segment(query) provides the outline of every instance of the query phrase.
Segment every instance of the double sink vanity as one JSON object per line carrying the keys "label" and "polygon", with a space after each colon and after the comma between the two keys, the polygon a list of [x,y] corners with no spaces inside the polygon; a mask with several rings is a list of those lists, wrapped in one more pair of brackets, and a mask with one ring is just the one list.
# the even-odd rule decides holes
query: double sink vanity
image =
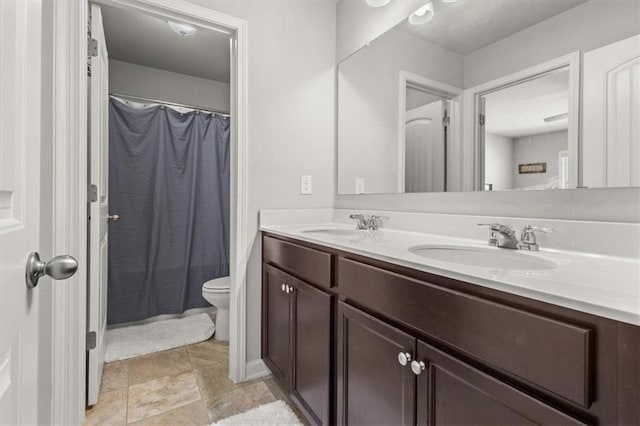
{"label": "double sink vanity", "polygon": [[[557,1],[481,1],[429,0],[417,2],[337,2],[337,126],[335,208],[330,211],[262,211],[262,359],[312,424],[330,425],[640,425],[640,228],[637,205],[640,170],[637,106],[640,96],[640,31],[638,2],[583,0]],[[349,35],[358,39],[343,46]]]}
{"label": "double sink vanity", "polygon": [[[312,424],[393,425],[434,424],[474,425],[557,424],[640,424],[640,265],[635,258],[563,250],[543,245],[566,232],[561,222],[557,233],[546,235],[538,251],[520,244],[519,249],[500,248],[511,228],[492,224],[483,241],[475,228],[465,239],[459,229],[454,236],[387,227],[383,218],[361,230],[344,215],[323,220],[298,218],[288,223],[273,212],[261,212],[263,267],[262,312],[262,359]],[[388,224],[404,220],[395,216]]]}

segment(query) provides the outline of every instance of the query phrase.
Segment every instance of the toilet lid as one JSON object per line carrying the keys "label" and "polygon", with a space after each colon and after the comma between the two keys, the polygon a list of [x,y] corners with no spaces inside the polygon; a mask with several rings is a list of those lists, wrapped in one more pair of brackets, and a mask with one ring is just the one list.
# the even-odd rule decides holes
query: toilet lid
{"label": "toilet lid", "polygon": [[230,289],[229,282],[229,276],[223,277],[207,281],[204,283],[203,288],[212,291],[227,291]]}

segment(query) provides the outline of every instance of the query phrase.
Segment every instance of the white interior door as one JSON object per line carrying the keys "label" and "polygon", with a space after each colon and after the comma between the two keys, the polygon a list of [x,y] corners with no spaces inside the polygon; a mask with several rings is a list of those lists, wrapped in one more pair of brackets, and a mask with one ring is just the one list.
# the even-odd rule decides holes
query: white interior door
{"label": "white interior door", "polygon": [[40,215],[41,89],[41,20],[42,6],[40,2],[0,1],[0,424],[38,424],[45,419],[38,416],[39,408],[52,406],[40,389],[50,389],[50,377],[38,373],[40,365],[51,364],[50,348],[44,335],[48,330],[39,333],[39,323],[51,323],[45,318],[39,318],[50,281],[42,279],[37,287],[28,290],[25,281],[25,267],[29,252],[40,250]]}
{"label": "white interior door", "polygon": [[584,54],[584,78],[583,163],[583,185],[590,187],[617,187],[640,186],[640,34]]}
{"label": "white interior door", "polygon": [[437,101],[406,111],[405,138],[405,192],[439,192],[444,191],[445,165],[445,146],[443,120],[443,101]]}
{"label": "white interior door", "polygon": [[108,206],[108,104],[109,100],[108,85],[108,57],[100,7],[94,4],[91,8],[91,37],[97,41],[97,56],[91,57],[90,106],[90,140],[89,144],[90,182],[96,189],[95,201],[91,200],[90,209],[89,244],[90,267],[89,272],[89,331],[95,333],[95,348],[89,350],[88,365],[88,393],[87,404],[92,405],[97,403],[104,362],[106,326],[107,322],[107,276],[108,230],[109,213]]}

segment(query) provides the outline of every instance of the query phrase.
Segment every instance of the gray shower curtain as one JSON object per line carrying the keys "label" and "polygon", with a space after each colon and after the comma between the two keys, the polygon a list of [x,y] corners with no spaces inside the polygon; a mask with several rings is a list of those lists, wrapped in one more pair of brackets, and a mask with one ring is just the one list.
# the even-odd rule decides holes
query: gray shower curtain
{"label": "gray shower curtain", "polygon": [[109,230],[108,293],[108,324],[141,320],[155,315],[181,313],[190,308],[209,306],[201,294],[202,285],[206,280],[229,275],[229,208],[230,174],[229,119],[221,116],[193,112],[182,114],[170,108],[153,107],[136,109],[111,98],[109,121],[109,192],[110,212],[120,214],[119,222],[111,222]]}

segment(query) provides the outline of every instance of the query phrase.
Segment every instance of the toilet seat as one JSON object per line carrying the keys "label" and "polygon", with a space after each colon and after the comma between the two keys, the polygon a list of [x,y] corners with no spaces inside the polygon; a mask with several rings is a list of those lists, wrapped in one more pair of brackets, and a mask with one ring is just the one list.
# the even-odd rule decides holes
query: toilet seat
{"label": "toilet seat", "polygon": [[203,291],[206,291],[210,293],[227,293],[230,291],[229,280],[229,276],[223,277],[210,280],[205,282],[203,286]]}

